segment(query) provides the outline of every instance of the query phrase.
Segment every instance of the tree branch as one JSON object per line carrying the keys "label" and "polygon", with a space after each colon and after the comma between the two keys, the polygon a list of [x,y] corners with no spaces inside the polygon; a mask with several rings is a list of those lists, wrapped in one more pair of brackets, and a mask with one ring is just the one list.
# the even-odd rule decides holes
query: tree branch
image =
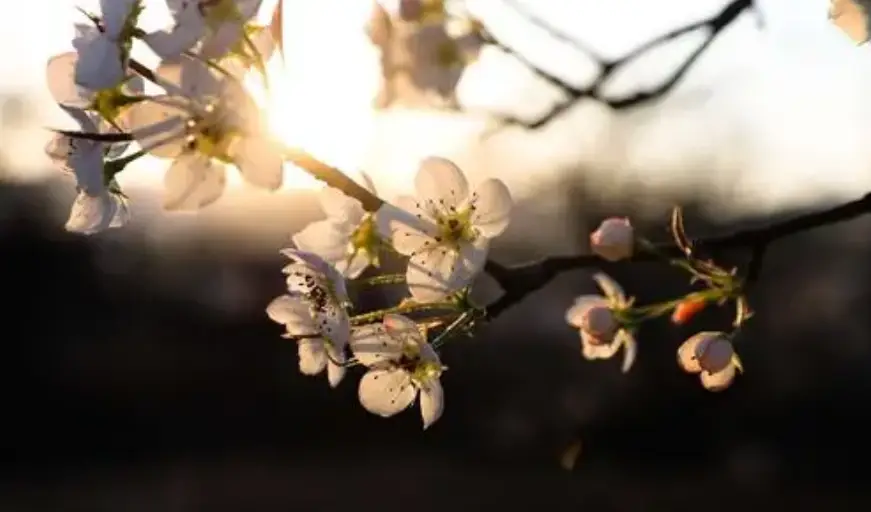
{"label": "tree branch", "polygon": [[[871,192],[861,198],[830,208],[809,213],[764,227],[742,230],[728,234],[692,240],[694,249],[712,252],[745,248],[751,250],[751,258],[745,278],[746,282],[751,283],[757,280],[765,251],[771,243],[783,238],[821,227],[850,220],[871,212]],[[530,264],[514,267],[506,267],[492,262],[488,263],[487,270],[500,284],[505,291],[504,295],[487,309],[489,317],[495,317],[522,300],[528,295],[540,289],[561,273],[582,268],[608,264],[596,256],[586,255],[548,258]],[[657,257],[651,252],[638,252],[631,259],[609,265],[616,265],[647,261],[652,261]],[[655,245],[657,253],[678,257],[682,255],[681,250],[674,244]]]}
{"label": "tree branch", "polygon": [[[685,26],[662,35],[638,47],[620,59],[608,60],[598,56],[566,35],[556,32],[541,19],[529,12],[512,0],[505,0],[510,7],[520,12],[533,24],[545,30],[554,38],[569,43],[578,50],[591,56],[602,67],[599,76],[589,85],[585,87],[574,86],[553,74],[541,69],[514,49],[487,32],[482,34],[484,41],[499,48],[504,52],[513,56],[528,67],[541,79],[563,91],[568,98],[540,119],[526,126],[533,129],[542,127],[569,109],[580,99],[587,98],[599,101],[615,109],[625,109],[660,98],[673,89],[724,29],[746,11],[755,8],[755,0],[733,0],[714,16]],[[614,99],[604,96],[600,90],[616,72],[650,50],[686,34],[701,29],[708,29],[709,33],[706,39],[663,83],[652,89],[638,92],[626,97]],[[508,119],[509,123],[518,121],[513,119]]]}

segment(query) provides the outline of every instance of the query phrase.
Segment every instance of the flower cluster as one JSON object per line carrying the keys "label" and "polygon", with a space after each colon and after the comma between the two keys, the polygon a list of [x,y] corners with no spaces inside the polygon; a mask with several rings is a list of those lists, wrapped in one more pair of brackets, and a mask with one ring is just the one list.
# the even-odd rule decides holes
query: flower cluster
{"label": "flower cluster", "polygon": [[[287,292],[269,302],[266,313],[298,347],[299,369],[305,376],[326,373],[330,386],[339,386],[352,366],[366,367],[357,387],[361,405],[375,415],[390,417],[419,402],[424,429],[435,423],[445,410],[440,347],[461,334],[470,334],[481,319],[489,318],[488,308],[472,299],[471,290],[487,265],[491,241],[508,229],[514,199],[503,181],[491,178],[472,185],[455,162],[434,156],[423,159],[414,178],[414,195],[401,195],[389,203],[379,198],[371,181],[356,186],[336,169],[309,171],[330,185],[318,194],[325,217],[292,236],[294,247],[281,251],[290,261],[284,269]],[[167,0],[175,22],[168,28],[148,33],[137,26],[142,0],[101,0],[101,14],[84,13],[88,22],[78,25],[73,51],[50,58],[47,68],[48,85],[57,102],[79,126],[79,131],[57,131],[45,150],[57,167],[75,178],[78,192],[66,228],[89,235],[129,222],[128,201],[115,177],[131,162],[146,154],[172,160],[165,175],[165,208],[177,210],[199,209],[216,201],[224,191],[226,166],[236,167],[250,184],[270,191],[281,187],[283,160],[290,157],[265,129],[261,111],[240,80],[247,72],[262,70],[275,45],[269,30],[251,24],[261,0]],[[700,331],[678,347],[677,362],[684,371],[698,375],[704,388],[714,391],[726,389],[743,368],[733,344],[751,314],[745,297],[748,279],[701,257],[684,230],[682,213],[676,208],[670,222],[676,250],[663,251],[637,234],[629,218],[607,218],[589,237],[592,252],[604,263],[616,263],[646,254],[686,271],[700,288],[675,299],[641,306],[613,279],[600,271],[593,276],[602,294],[579,296],[565,313],[565,321],[579,331],[581,356],[592,361],[622,355],[622,372],[630,371],[636,359],[639,327],[646,321],[669,315],[674,324],[685,326],[706,306],[734,304],[736,313],[731,331]],[[350,299],[350,286],[404,285],[407,295],[394,307],[360,312]],[[398,15],[407,20],[426,20],[445,10],[444,2],[399,2]],[[531,273],[490,264],[493,275],[516,291]],[[136,41],[148,46],[163,59],[153,71],[130,56]],[[404,273],[366,276],[387,254],[404,262]],[[162,88],[160,95],[145,94],[145,79]],[[139,149],[126,155],[133,142]]]}
{"label": "flower cluster", "polygon": [[[84,13],[85,21],[76,25],[76,35],[72,43],[75,50],[52,57],[47,63],[47,82],[55,101],[76,121],[80,132],[56,132],[45,151],[59,169],[74,176],[78,191],[66,229],[87,234],[125,225],[129,219],[127,200],[115,178],[129,163],[146,154],[173,160],[165,176],[167,209],[197,209],[220,198],[225,185],[224,164],[235,165],[250,184],[268,189],[277,189],[282,183],[283,157],[281,150],[265,130],[261,112],[240,81],[249,68],[263,69],[263,64],[275,47],[268,30],[250,23],[260,6],[260,0],[197,0],[168,2],[174,21],[171,27],[154,32],[145,32],[136,25],[143,7],[140,0],[100,0],[101,14]],[[163,59],[157,70],[149,70],[130,55],[137,40],[145,44]],[[144,78],[163,88],[164,94],[145,95]],[[137,142],[141,149],[124,157],[131,141]]]}
{"label": "flower cluster", "polygon": [[[333,188],[325,188],[319,195],[326,219],[312,223],[293,237],[295,248],[282,251],[294,261],[286,268],[288,293],[273,300],[267,308],[268,317],[286,328],[286,336],[298,340],[300,372],[314,376],[326,368],[331,386],[339,385],[348,366],[363,365],[369,369],[359,383],[359,400],[366,410],[381,416],[391,416],[411,406],[418,394],[425,429],[440,417],[445,403],[439,377],[445,369],[435,350],[452,335],[470,327],[480,312],[468,299],[469,289],[486,262],[490,241],[507,229],[513,204],[508,188],[500,180],[488,179],[471,188],[462,170],[445,158],[431,157],[422,160],[415,179],[415,195],[399,196],[393,205],[385,203],[375,212],[366,212],[360,202]],[[356,280],[370,266],[379,266],[379,257],[385,250],[408,258],[405,275],[372,277],[369,284],[406,284],[409,297],[396,307],[350,316],[346,280]],[[429,313],[427,326],[408,316]],[[429,344],[429,335],[438,332],[434,342]],[[367,189],[374,194],[374,187],[367,179]],[[348,361],[346,349],[354,356]]]}

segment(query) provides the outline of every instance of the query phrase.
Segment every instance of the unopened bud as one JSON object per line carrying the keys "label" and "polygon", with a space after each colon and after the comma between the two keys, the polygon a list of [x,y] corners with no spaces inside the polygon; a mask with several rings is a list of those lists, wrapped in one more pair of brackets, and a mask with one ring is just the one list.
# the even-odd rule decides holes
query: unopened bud
{"label": "unopened bud", "polygon": [[634,251],[634,229],[627,218],[609,218],[602,222],[598,229],[591,234],[590,238],[591,248],[593,252],[602,258],[608,261],[614,262],[631,257]]}
{"label": "unopened bud", "polygon": [[591,344],[606,344],[611,342],[616,334],[620,327],[619,323],[615,317],[613,311],[607,307],[603,306],[593,306],[586,311],[582,319],[581,330],[589,335]]}
{"label": "unopened bud", "polygon": [[695,348],[695,357],[699,364],[701,370],[711,373],[716,373],[725,369],[731,364],[734,354],[734,350],[731,341],[723,336],[711,336],[701,340]]}
{"label": "unopened bud", "polygon": [[671,319],[672,323],[679,325],[684,324],[699,312],[706,307],[707,302],[702,299],[686,299],[679,304],[674,310]]}

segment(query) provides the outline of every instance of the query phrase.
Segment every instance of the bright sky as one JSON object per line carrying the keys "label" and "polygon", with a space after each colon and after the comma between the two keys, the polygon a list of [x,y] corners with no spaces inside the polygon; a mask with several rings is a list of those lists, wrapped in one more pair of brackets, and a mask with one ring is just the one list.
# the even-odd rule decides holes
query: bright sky
{"label": "bright sky", "polygon": [[[810,202],[826,196],[850,197],[871,186],[871,95],[871,50],[854,46],[826,20],[827,0],[761,0],[767,30],[758,32],[754,18],[746,16],[724,33],[683,84],[680,93],[658,107],[615,116],[595,105],[583,104],[547,130],[535,135],[511,130],[481,145],[475,137],[490,126],[479,116],[398,111],[374,117],[367,106],[377,84],[377,57],[360,30],[369,11],[367,0],[290,0],[285,30],[292,69],[273,87],[283,93],[270,104],[281,136],[348,170],[365,166],[386,196],[409,186],[416,159],[436,153],[456,158],[472,175],[499,174],[518,195],[578,164],[602,179],[603,193],[627,181],[642,179],[651,186],[730,189],[733,199],[755,209]],[[617,56],[649,38],[719,10],[727,0],[513,0],[604,55]],[[0,91],[25,91],[37,101],[42,124],[69,124],[61,112],[54,107],[43,81],[46,58],[69,48],[73,22],[80,19],[74,5],[93,9],[98,0],[36,0],[0,7],[0,47],[7,49],[0,63]],[[459,89],[465,105],[529,116],[547,110],[555,94],[516,63],[490,51],[468,72]],[[577,82],[589,77],[590,60],[510,14],[499,0],[475,0],[475,9],[491,29],[544,68]],[[690,38],[638,63],[613,84],[614,91],[631,91],[660,77],[699,40]],[[44,138],[15,140],[23,159],[19,168],[32,174],[46,166],[40,159]],[[123,178],[132,184],[160,184],[160,164],[147,160]],[[145,26],[157,27],[167,19],[163,0],[146,0]],[[288,169],[288,187],[311,186]]]}

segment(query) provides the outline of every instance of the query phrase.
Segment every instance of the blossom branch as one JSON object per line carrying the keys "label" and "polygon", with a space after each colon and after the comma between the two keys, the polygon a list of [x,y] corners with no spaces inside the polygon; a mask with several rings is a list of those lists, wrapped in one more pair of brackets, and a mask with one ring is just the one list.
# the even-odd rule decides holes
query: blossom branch
{"label": "blossom branch", "polygon": [[[729,234],[693,239],[693,247],[710,253],[725,250],[750,249],[751,257],[744,279],[747,284],[755,282],[759,277],[763,257],[770,244],[780,239],[806,231],[850,220],[871,212],[871,192],[860,198],[826,209],[813,212],[762,227],[737,231]],[[561,273],[581,268],[598,266],[604,263],[597,255],[584,255],[547,258],[533,263],[515,267],[508,267],[492,262],[488,263],[487,270],[500,284],[505,291],[504,295],[487,309],[489,317],[495,317],[547,284]],[[655,251],[637,252],[625,262],[653,261],[662,256],[682,256],[681,248],[671,243],[654,245]]]}
{"label": "blossom branch", "polygon": [[[733,0],[714,16],[682,27],[662,35],[638,47],[625,56],[615,60],[609,60],[596,56],[592,52],[564,34],[557,33],[539,18],[527,12],[513,1],[506,1],[514,9],[520,11],[533,24],[548,31],[555,38],[569,43],[580,51],[589,55],[598,62],[601,70],[597,78],[587,87],[579,87],[568,83],[557,76],[542,69],[524,57],[520,53],[491,34],[485,31],[481,34],[485,42],[494,45],[506,53],[513,56],[528,67],[539,77],[565,93],[567,99],[538,120],[526,126],[533,129],[542,127],[572,107],[574,103],[583,98],[590,98],[603,103],[615,109],[627,109],[660,98],[672,90],[723,30],[739,17],[745,11],[755,8],[755,0]],[[603,96],[601,89],[615,73],[650,50],[686,34],[706,28],[709,32],[704,42],[661,84],[649,90],[641,91],[626,97],[614,99]],[[513,119],[506,119],[510,122],[517,122]]]}

